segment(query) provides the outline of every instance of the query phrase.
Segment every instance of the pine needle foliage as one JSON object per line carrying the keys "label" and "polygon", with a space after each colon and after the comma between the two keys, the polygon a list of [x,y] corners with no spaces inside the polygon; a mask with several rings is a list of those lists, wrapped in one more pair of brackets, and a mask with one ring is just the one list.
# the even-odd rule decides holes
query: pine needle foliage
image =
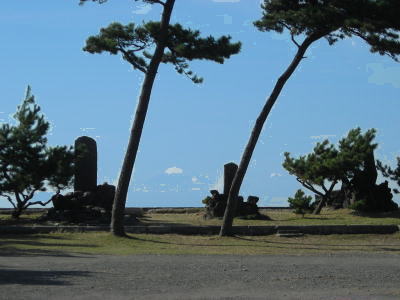
{"label": "pine needle foliage", "polygon": [[[149,64],[153,56],[149,51],[153,48],[156,42],[160,42],[160,22],[150,22],[139,25],[132,23],[125,25],[116,22],[112,23],[107,27],[101,29],[98,35],[89,37],[83,50],[92,53],[98,53],[107,52],[114,55],[120,53],[124,59],[131,64],[133,68],[145,73],[148,71]],[[185,75],[195,83],[201,83],[204,79],[199,77],[190,70],[188,62],[194,60],[208,60],[223,64],[226,59],[240,51],[241,43],[230,43],[231,36],[223,36],[217,39],[211,36],[201,39],[199,30],[185,29],[179,24],[169,25],[168,34],[165,44],[166,51],[163,56],[161,62],[167,64],[172,64],[178,73]]]}
{"label": "pine needle foliage", "polygon": [[301,214],[303,218],[305,213],[311,210],[311,206],[312,196],[306,196],[304,192],[300,189],[298,189],[295,194],[293,198],[289,197],[288,200],[289,206],[294,209],[294,213],[299,214]]}
{"label": "pine needle foliage", "polygon": [[[399,187],[400,187],[400,157],[397,157],[397,167],[394,169],[387,165],[384,165],[381,161],[377,160],[377,169],[380,170],[380,171],[384,177],[388,178],[396,182]],[[393,189],[393,191],[397,194],[399,194],[400,193],[399,189]]]}
{"label": "pine needle foliage", "polygon": [[340,181],[349,182],[357,172],[363,170],[365,161],[367,157],[377,146],[377,144],[372,143],[376,133],[376,129],[371,129],[362,134],[360,127],[349,131],[346,137],[340,140],[338,148],[327,140],[317,144],[314,148],[312,153],[295,158],[291,157],[289,152],[285,152],[285,159],[282,166],[292,175],[296,176],[297,181],[303,186],[318,195],[322,197],[321,202],[325,203],[329,198],[332,191],[336,184]]}
{"label": "pine needle foliage", "polygon": [[63,189],[70,186],[72,182],[73,172],[73,152],[71,147],[62,146],[48,147],[46,135],[51,125],[44,118],[40,112],[40,108],[35,102],[34,97],[31,93],[31,88],[28,86],[25,98],[14,115],[15,125],[6,124],[2,124],[0,128],[0,197],[6,198],[14,208],[13,217],[18,218],[23,211],[30,206],[37,204],[44,206],[50,202],[31,201],[37,191],[46,191],[49,187],[58,193]]}

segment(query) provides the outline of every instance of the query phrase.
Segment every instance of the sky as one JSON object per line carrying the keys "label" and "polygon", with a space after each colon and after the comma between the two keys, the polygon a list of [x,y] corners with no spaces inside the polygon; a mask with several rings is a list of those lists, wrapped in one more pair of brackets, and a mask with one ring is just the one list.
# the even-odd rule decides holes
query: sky
{"label": "sky", "polygon": [[[293,58],[296,48],[287,34],[258,31],[251,23],[261,17],[260,0],[176,0],[171,22],[199,30],[203,36],[231,35],[233,42],[242,41],[242,52],[233,56],[222,65],[214,62],[195,61],[190,64],[192,70],[205,79],[199,86],[176,72],[171,65],[161,65],[156,79],[128,194],[127,207],[199,207],[211,189],[223,190],[223,164],[230,162],[238,163],[255,121],[277,79]],[[77,1],[57,0],[25,1],[0,1],[0,122],[13,123],[12,116],[23,99],[28,83],[51,127],[48,137],[49,145],[72,145],[77,137],[86,135],[96,139],[98,152],[98,183],[117,183],[143,78],[142,73],[135,70],[118,55],[90,54],[82,51],[86,39],[112,22],[129,23],[160,19],[160,7],[130,0],[111,0],[101,5],[90,2],[80,7]],[[301,185],[282,167],[283,153],[287,151],[296,156],[311,152],[315,144],[327,138],[334,144],[352,128],[360,127],[364,132],[372,127],[377,129],[375,157],[393,166],[400,153],[398,113],[400,101],[400,65],[387,57],[371,53],[368,46],[359,38],[347,38],[330,47],[324,39],[314,43],[280,95],[263,129],[240,192],[245,197],[252,195],[260,197],[259,206],[288,206],[287,200]],[[49,199],[52,194],[40,193],[35,199]],[[7,200],[0,200],[0,206],[7,207]],[[385,179],[378,177],[378,184]]]}

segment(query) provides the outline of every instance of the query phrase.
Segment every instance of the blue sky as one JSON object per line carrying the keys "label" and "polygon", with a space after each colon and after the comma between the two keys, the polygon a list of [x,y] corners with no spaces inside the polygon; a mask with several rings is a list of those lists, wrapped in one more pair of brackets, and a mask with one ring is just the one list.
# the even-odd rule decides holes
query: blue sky
{"label": "blue sky", "polygon": [[[203,61],[193,62],[190,68],[205,79],[203,84],[197,86],[184,76],[177,74],[170,65],[162,65],[155,84],[128,196],[127,206],[202,206],[201,201],[214,188],[221,189],[223,164],[232,161],[238,163],[255,120],[276,80],[292,59],[296,49],[286,34],[258,32],[251,23],[261,17],[260,0],[176,0],[172,21],[201,31],[203,35],[231,35],[233,41],[242,41],[242,52],[226,61],[224,65]],[[82,51],[86,38],[98,33],[99,29],[115,21],[123,23],[159,20],[160,8],[156,5],[151,6],[129,0],[110,0],[102,5],[91,3],[78,7],[78,1],[54,0],[30,1],[15,0],[0,2],[0,122],[11,122],[11,116],[23,98],[26,87],[30,83],[37,102],[52,126],[48,141],[52,145],[72,145],[78,136],[87,135],[96,139],[98,146],[98,182],[116,183],[128,140],[130,126],[143,77],[119,57],[106,54],[94,55]],[[324,40],[315,43],[285,87],[265,125],[241,190],[243,196],[253,195],[260,196],[260,206],[287,206],[287,200],[301,185],[282,168],[283,152],[288,151],[295,155],[305,154],[311,151],[315,143],[326,138],[335,143],[351,129],[360,126],[364,131],[370,128],[378,129],[376,157],[394,166],[396,156],[400,156],[398,113],[399,109],[400,65],[385,57],[370,53],[367,45],[358,38],[341,40],[332,47]],[[44,193],[37,198],[47,199],[49,195]],[[0,206],[8,205],[5,200]]]}

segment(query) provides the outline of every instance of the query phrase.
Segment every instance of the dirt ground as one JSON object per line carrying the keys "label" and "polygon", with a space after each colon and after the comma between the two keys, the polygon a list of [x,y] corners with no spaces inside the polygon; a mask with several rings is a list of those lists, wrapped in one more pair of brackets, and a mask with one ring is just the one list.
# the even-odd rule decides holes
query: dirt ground
{"label": "dirt ground", "polygon": [[351,299],[400,299],[400,256],[392,254],[349,254],[293,256],[282,255],[254,256],[210,255],[138,255],[122,256],[100,255],[64,255],[50,256],[44,253],[43,255],[27,256],[0,256],[0,285],[2,289],[0,299],[334,299],[338,300]]}

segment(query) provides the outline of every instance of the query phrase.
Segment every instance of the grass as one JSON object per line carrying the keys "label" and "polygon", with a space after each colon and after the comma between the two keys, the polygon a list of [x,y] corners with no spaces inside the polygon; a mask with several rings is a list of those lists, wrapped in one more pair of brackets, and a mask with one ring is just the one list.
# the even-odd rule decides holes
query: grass
{"label": "grass", "polygon": [[[216,236],[193,236],[168,234],[162,235],[131,234],[127,239],[114,237],[105,232],[88,232],[84,233],[61,233],[22,235],[0,235],[0,256],[16,256],[102,254],[124,255],[137,254],[201,254],[205,255],[218,254],[254,255],[269,254],[287,254],[296,255],[326,253],[332,254],[347,252],[376,252],[400,254],[400,232],[384,235],[365,234],[355,235],[307,235],[302,237],[290,238],[278,237],[274,235],[251,237],[241,236],[220,238]],[[319,216],[307,215],[303,218],[287,210],[272,210],[260,211],[268,216],[271,220],[251,220],[235,219],[234,225],[315,225],[362,224],[400,224],[400,212],[392,213],[366,215],[360,216],[354,214],[352,210],[343,209],[339,210],[323,210]],[[153,225],[220,225],[222,221],[218,219],[204,220],[202,212],[189,211],[185,213],[146,213],[139,219],[142,224]],[[33,224],[40,214],[30,214],[22,216],[19,221],[13,220],[8,216],[0,214],[0,225],[20,224],[24,225]]]}
{"label": "grass", "polygon": [[[233,225],[251,225],[255,226],[276,225],[350,225],[354,224],[361,225],[400,225],[400,211],[388,213],[381,213],[358,215],[352,210],[348,209],[339,209],[337,210],[323,209],[320,215],[307,214],[303,217],[295,214],[290,210],[278,210],[271,209],[267,210],[260,210],[261,213],[269,217],[269,220],[247,220],[236,218]],[[148,212],[139,218],[141,225],[190,225],[194,226],[211,225],[222,225],[222,219],[203,219],[204,212],[198,209],[178,210],[175,214],[173,209],[169,209],[165,211],[159,210],[152,212]],[[35,219],[40,216],[40,213],[32,213],[28,214],[23,214],[19,220],[12,220],[9,215],[4,215],[0,214],[0,225],[27,225],[36,223]]]}
{"label": "grass", "polygon": [[[233,225],[252,225],[256,226],[275,225],[349,225],[353,224],[378,225],[391,225],[393,224],[400,225],[400,212],[385,213],[381,213],[365,215],[356,215],[351,209],[342,209],[334,210],[324,209],[320,215],[307,214],[303,217],[295,214],[290,210],[260,210],[261,213],[268,216],[271,220],[247,220],[236,218]],[[175,214],[170,213],[160,214],[145,214],[140,220],[143,224],[152,225],[170,224],[181,225],[192,225],[196,226],[207,225],[222,225],[222,219],[216,219],[204,220],[202,211],[197,213]]]}
{"label": "grass", "polygon": [[25,235],[4,235],[0,237],[0,256],[23,256],[56,255],[66,256],[84,254],[106,254],[121,255],[144,254],[197,254],[201,255],[222,254],[249,255],[276,254],[298,255],[327,253],[334,254],[350,252],[364,252],[387,253],[400,255],[400,233],[384,235],[374,235],[370,234],[360,235],[347,235],[307,236],[292,238],[284,238],[273,235],[253,237],[240,236],[220,238],[216,236],[157,235],[135,234],[129,235],[129,238],[118,238],[104,232],[88,232],[86,233],[60,233]]}

